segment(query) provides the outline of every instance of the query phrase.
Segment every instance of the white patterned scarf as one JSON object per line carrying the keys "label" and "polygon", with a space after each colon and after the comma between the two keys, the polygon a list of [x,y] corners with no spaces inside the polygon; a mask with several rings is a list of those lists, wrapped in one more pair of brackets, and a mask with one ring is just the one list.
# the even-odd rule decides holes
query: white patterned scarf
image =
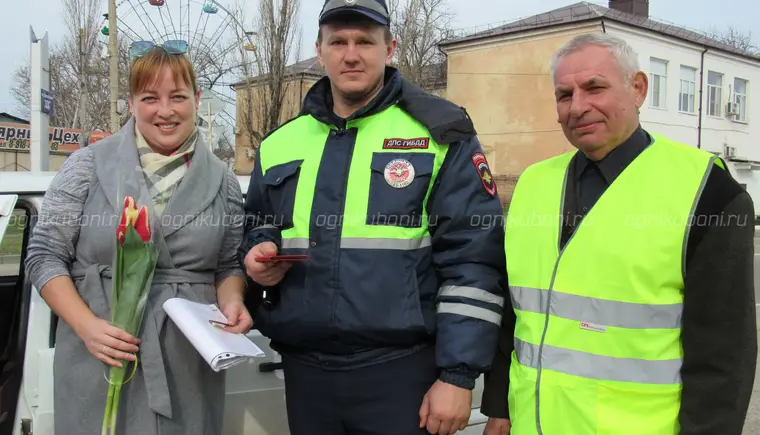
{"label": "white patterned scarf", "polygon": [[198,135],[197,127],[184,143],[174,152],[169,155],[163,155],[152,150],[139,130],[135,126],[135,134],[139,157],[149,192],[153,200],[154,207],[158,216],[162,215],[168,202],[190,166]]}

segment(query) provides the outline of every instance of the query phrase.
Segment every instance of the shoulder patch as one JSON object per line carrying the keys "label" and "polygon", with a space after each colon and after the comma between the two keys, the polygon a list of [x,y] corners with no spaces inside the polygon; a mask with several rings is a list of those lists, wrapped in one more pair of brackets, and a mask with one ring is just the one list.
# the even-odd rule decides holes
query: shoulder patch
{"label": "shoulder patch", "polygon": [[484,188],[491,196],[495,196],[497,191],[496,184],[483,152],[477,152],[472,155],[472,161],[475,167],[481,182]]}
{"label": "shoulder patch", "polygon": [[429,146],[429,138],[422,137],[420,138],[403,139],[399,138],[388,138],[384,140],[382,149],[427,149]]}

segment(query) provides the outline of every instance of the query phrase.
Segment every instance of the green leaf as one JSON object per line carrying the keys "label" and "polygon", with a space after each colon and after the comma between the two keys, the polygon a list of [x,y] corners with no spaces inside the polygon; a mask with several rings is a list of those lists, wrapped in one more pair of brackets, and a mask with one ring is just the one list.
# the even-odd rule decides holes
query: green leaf
{"label": "green leaf", "polygon": [[112,324],[115,319],[115,315],[116,311],[114,307],[118,306],[119,300],[119,293],[122,286],[123,278],[123,248],[117,243],[116,253],[115,270],[113,270],[112,277],[111,318]]}
{"label": "green leaf", "polygon": [[135,335],[141,322],[149,291],[151,280],[155,267],[157,257],[155,253],[156,249],[154,245],[144,243],[134,228],[129,227],[126,232],[123,247],[122,280],[119,290],[119,299],[116,305],[114,320],[115,326],[125,329],[129,333]]}

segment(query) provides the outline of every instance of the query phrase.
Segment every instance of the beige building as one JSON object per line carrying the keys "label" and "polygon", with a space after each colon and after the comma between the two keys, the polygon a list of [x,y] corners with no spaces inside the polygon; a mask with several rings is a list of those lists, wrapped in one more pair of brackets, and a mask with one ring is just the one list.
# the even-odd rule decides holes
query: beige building
{"label": "beige building", "polygon": [[[259,122],[262,104],[269,82],[265,77],[250,77],[231,85],[236,95],[236,118],[234,171],[239,175],[248,175],[252,172],[255,155],[255,149],[258,145],[248,132],[252,130],[258,132],[262,130],[259,126]],[[286,67],[283,84],[285,89],[283,106],[280,116],[280,123],[283,123],[297,115],[300,110],[302,100],[312,85],[325,74],[317,58],[314,57]],[[252,110],[248,110],[249,102],[253,103]]]}
{"label": "beige building", "polygon": [[[473,120],[493,171],[497,176],[502,197],[508,202],[514,182],[527,166],[539,161],[574,149],[566,140],[557,121],[550,66],[551,56],[563,44],[578,34],[609,33],[627,40],[638,53],[640,66],[650,77],[650,97],[641,112],[642,126],[650,132],[665,134],[676,140],[723,154],[723,143],[737,143],[749,138],[752,127],[747,121],[746,106],[755,96],[732,93],[730,85],[752,89],[746,82],[760,70],[760,58],[733,48],[698,33],[650,19],[648,0],[610,0],[607,7],[581,2],[442,44],[441,48],[448,56],[448,98],[467,109]],[[753,175],[748,173],[746,183],[752,183]]]}

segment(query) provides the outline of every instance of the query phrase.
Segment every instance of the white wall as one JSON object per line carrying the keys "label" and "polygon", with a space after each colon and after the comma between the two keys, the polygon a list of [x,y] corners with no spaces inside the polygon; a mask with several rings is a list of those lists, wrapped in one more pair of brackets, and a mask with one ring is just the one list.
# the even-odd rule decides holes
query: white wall
{"label": "white wall", "polygon": [[[723,154],[726,145],[735,147],[737,159],[752,161],[756,164],[730,163],[732,173],[739,182],[745,184],[755,203],[756,214],[760,214],[760,61],[755,61],[709,49],[705,52],[703,70],[700,63],[705,47],[685,42],[655,33],[616,24],[606,24],[606,32],[625,39],[639,54],[640,69],[650,72],[650,58],[654,57],[667,62],[665,108],[651,107],[651,95],[653,91],[653,84],[650,77],[649,96],[641,111],[642,126],[649,131],[665,135],[675,140],[695,146],[699,144],[700,96],[700,77],[702,81],[702,104],[701,149]],[[725,116],[726,104],[730,101],[729,84],[733,90],[735,76],[747,80],[747,122],[737,122],[730,116]],[[681,87],[681,65],[696,68],[694,113],[683,113],[679,111],[679,94]],[[707,86],[709,70],[723,74],[722,82],[721,117],[707,116],[708,93]]]}

